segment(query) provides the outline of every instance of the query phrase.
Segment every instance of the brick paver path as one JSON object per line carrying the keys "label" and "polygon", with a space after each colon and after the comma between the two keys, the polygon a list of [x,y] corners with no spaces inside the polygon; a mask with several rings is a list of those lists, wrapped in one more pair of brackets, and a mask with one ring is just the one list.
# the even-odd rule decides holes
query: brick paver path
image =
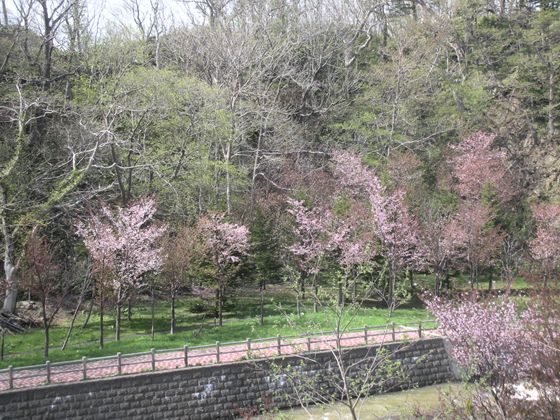
{"label": "brick paver path", "polygon": [[[251,358],[262,358],[278,356],[278,344],[276,340],[260,341],[256,339],[250,342],[250,352],[246,343],[240,344],[224,344],[220,346],[220,363],[226,363]],[[281,351],[283,355],[303,353],[309,350],[313,351],[334,349],[336,345],[336,339],[334,335],[312,336],[310,346],[307,338],[281,339]],[[39,386],[47,384],[47,367],[30,368],[14,368],[12,388],[26,388]],[[50,383],[64,383],[84,380],[83,361],[76,361],[58,365],[54,363],[50,368]],[[112,356],[104,360],[91,359],[87,361],[86,370],[86,379],[92,379],[119,375],[116,356]],[[151,354],[121,355],[121,374],[130,374],[151,371],[153,367]],[[185,367],[184,351],[157,351],[154,358],[156,370],[165,370]],[[205,365],[217,363],[216,347],[188,349],[188,366]],[[344,333],[341,337],[341,346],[346,347],[360,346],[366,344],[365,331]],[[368,331],[367,344],[387,342],[393,341],[392,330],[372,330]],[[418,330],[410,327],[399,326],[395,328],[395,341],[419,339]],[[0,391],[9,389],[9,377],[7,371],[1,371],[0,376]],[[423,335],[434,335],[435,331],[428,331],[422,330]]]}

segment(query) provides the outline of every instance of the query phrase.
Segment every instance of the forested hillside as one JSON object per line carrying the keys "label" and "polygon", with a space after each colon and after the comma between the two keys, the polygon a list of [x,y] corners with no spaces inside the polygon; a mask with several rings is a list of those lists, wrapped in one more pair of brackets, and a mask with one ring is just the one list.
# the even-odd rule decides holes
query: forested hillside
{"label": "forested hillside", "polygon": [[[224,298],[231,286],[286,282],[305,294],[305,285],[335,285],[342,301],[370,280],[391,309],[417,273],[433,275],[437,292],[454,272],[466,274],[474,288],[482,275],[511,284],[520,272],[537,273],[539,281],[555,277],[560,220],[558,183],[560,126],[560,4],[556,1],[483,1],[273,0],[127,1],[122,4],[130,18],[129,24],[97,20],[88,1],[80,0],[3,0],[3,20],[0,32],[0,214],[5,312],[13,312],[18,293],[33,289],[47,295],[87,271],[93,257],[98,285],[89,295],[119,305],[147,284],[146,272],[163,272],[157,287],[173,296],[185,292]],[[119,217],[134,217],[137,230],[153,219],[160,232],[151,239],[165,242],[167,261],[153,262],[132,275],[127,265],[106,289],[92,242],[104,220],[121,227]],[[43,280],[56,270],[59,283],[46,287]],[[134,250],[151,247],[135,241]]]}

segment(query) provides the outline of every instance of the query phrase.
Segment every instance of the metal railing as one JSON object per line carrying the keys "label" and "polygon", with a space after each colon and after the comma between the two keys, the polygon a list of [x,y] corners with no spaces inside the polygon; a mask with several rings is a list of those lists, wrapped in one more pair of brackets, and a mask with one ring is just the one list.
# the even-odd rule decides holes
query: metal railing
{"label": "metal railing", "polygon": [[79,360],[52,363],[48,360],[43,364],[19,367],[10,366],[6,369],[0,369],[0,392],[12,389],[33,387],[47,384],[72,382],[151,371],[164,370],[219,363],[228,363],[241,360],[264,358],[349,347],[405,341],[421,338],[437,328],[435,322],[430,320],[411,323],[379,325],[348,329],[343,332],[325,331],[304,334],[252,339],[242,341],[222,343],[218,341],[213,345],[185,346],[181,348],[151,350],[146,352],[123,354],[119,352],[115,355],[91,358],[85,357]]}

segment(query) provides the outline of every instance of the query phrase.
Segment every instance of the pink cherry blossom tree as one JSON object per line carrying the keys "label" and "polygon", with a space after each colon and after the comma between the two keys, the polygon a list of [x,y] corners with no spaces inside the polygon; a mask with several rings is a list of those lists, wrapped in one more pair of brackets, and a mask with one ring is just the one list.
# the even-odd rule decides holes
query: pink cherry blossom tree
{"label": "pink cherry blossom tree", "polygon": [[492,198],[500,202],[506,202],[516,195],[505,162],[505,153],[494,147],[496,135],[480,131],[468,136],[452,148],[454,155],[450,162],[453,168],[453,174],[457,181],[456,189],[463,199],[470,200],[478,200],[487,192],[491,192]]}
{"label": "pink cherry blossom tree", "polygon": [[219,324],[221,327],[223,324],[223,310],[225,294],[230,281],[242,257],[247,254],[250,247],[249,238],[249,231],[247,227],[225,221],[225,215],[221,214],[211,214],[199,220],[199,229],[204,240],[211,260],[216,272],[215,279],[215,287]]}
{"label": "pink cherry blossom tree", "polygon": [[[545,293],[533,295],[523,310],[506,297],[500,300],[480,301],[475,291],[464,295],[456,302],[433,296],[424,296],[428,308],[437,319],[439,330],[450,342],[452,355],[464,373],[466,379],[475,384],[472,394],[472,418],[551,418],[551,413],[557,413],[560,407],[558,397],[560,390],[560,306],[557,296]],[[528,399],[527,391],[534,395]]]}
{"label": "pink cherry blossom tree", "polygon": [[288,201],[289,207],[288,212],[294,217],[295,221],[294,233],[297,239],[296,243],[289,247],[289,251],[297,258],[301,270],[309,277],[311,277],[311,285],[313,292],[313,299],[314,311],[317,312],[318,308],[318,277],[321,267],[328,252],[332,247],[332,234],[333,216],[331,211],[323,206],[318,206],[313,209],[308,209],[303,202],[289,198]]}
{"label": "pink cherry blossom tree", "polygon": [[539,265],[543,280],[543,284],[546,288],[560,262],[560,205],[549,203],[536,204],[531,207],[534,218],[536,222],[536,231],[535,238],[531,241],[529,245],[531,256]]}
{"label": "pink cherry blossom tree", "polygon": [[543,418],[554,417],[553,413],[560,413],[560,367],[560,303],[557,295],[549,291],[545,291],[537,296],[532,296],[526,311],[521,316],[527,338],[527,346],[525,354],[530,358],[530,365],[526,376],[530,378],[530,389],[538,395],[534,404],[527,404],[523,401],[518,399],[514,401],[516,407],[522,418]]}
{"label": "pink cherry blossom tree", "polygon": [[406,204],[404,191],[398,188],[391,191],[383,187],[375,172],[363,164],[358,156],[348,152],[334,152],[333,157],[335,164],[335,175],[340,181],[341,186],[354,196],[367,198],[371,209],[371,222],[376,244],[375,252],[384,258],[388,275],[387,290],[383,295],[391,312],[393,311],[397,302],[395,291],[399,275],[407,268],[416,267],[423,264],[423,259],[419,245],[419,236],[418,222],[410,213]]}
{"label": "pink cherry blossom tree", "polygon": [[[508,403],[515,391],[515,386],[532,364],[527,354],[527,335],[512,300],[505,300],[485,302],[477,301],[476,294],[466,294],[461,301],[455,302],[432,296],[425,297],[427,307],[434,315],[438,323],[439,329],[450,342],[452,355],[468,379],[482,384],[487,392],[476,394],[475,403],[479,406],[476,408],[492,413],[496,408],[502,418],[508,418]],[[489,393],[491,397],[490,407],[486,397]]]}
{"label": "pink cherry blossom tree", "polygon": [[451,148],[454,154],[450,161],[453,175],[455,179],[454,189],[459,194],[461,201],[459,210],[451,227],[450,233],[455,240],[457,249],[469,271],[471,287],[478,286],[479,274],[482,268],[490,267],[502,246],[507,232],[502,232],[495,225],[497,208],[504,210],[517,194],[517,190],[514,186],[506,165],[505,153],[497,148],[495,144],[496,135],[483,132],[477,132],[465,138],[457,145]]}
{"label": "pink cherry blossom tree", "polygon": [[434,275],[435,281],[434,287],[436,295],[440,294],[444,280],[450,266],[457,255],[453,233],[453,215],[443,206],[433,200],[426,203],[422,206],[422,216],[419,223],[420,235],[419,246],[425,262]]}
{"label": "pink cherry blossom tree", "polygon": [[144,276],[150,273],[156,273],[160,271],[164,261],[164,256],[158,242],[163,236],[167,229],[167,225],[162,223],[155,223],[154,218],[156,207],[154,199],[149,197],[144,197],[124,208],[118,208],[114,211],[105,205],[101,207],[99,213],[91,215],[86,221],[77,223],[77,234],[82,237],[95,265],[104,271],[109,270],[110,274],[108,285],[115,295],[116,314],[115,321],[115,331],[116,339],[120,341],[121,313],[122,304],[132,291],[144,286]]}
{"label": "pink cherry blossom tree", "polygon": [[356,303],[357,295],[357,282],[360,271],[367,265],[371,263],[376,254],[374,236],[371,227],[371,213],[367,203],[353,199],[350,203],[347,210],[344,214],[339,215],[339,232],[334,239],[333,244],[338,252],[336,254],[337,260],[344,272],[343,280],[344,286],[340,283],[339,286],[339,304],[344,305],[345,301],[345,296],[350,285],[352,288],[352,301]]}
{"label": "pink cherry blossom tree", "polygon": [[499,228],[493,225],[494,215],[492,209],[487,205],[479,201],[463,201],[459,210],[448,227],[446,232],[454,250],[460,258],[464,266],[469,272],[469,277],[471,288],[478,287],[479,283],[479,275],[482,269],[489,267],[494,263],[503,241],[503,235]]}

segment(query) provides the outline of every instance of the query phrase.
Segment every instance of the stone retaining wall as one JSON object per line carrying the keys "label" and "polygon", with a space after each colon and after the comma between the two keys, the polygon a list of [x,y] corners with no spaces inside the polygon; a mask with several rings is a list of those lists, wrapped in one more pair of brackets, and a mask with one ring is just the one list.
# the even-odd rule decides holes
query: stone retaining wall
{"label": "stone retaining wall", "polygon": [[[238,418],[261,409],[282,409],[297,405],[293,390],[280,372],[275,374],[271,371],[282,372],[281,366],[296,366],[300,375],[326,377],[334,357],[329,351],[306,354],[305,358],[294,356],[265,360],[238,362],[228,364],[204,366],[87,381],[76,383],[45,386],[33,389],[15,390],[0,393],[0,420],[17,419],[216,419]],[[396,343],[385,346],[408,372],[407,380],[397,385],[402,389],[414,386],[422,386],[454,380],[452,365],[442,339],[434,338],[415,341],[408,344]],[[358,361],[372,356],[380,347],[374,346],[346,349],[344,355],[348,361]],[[317,385],[325,387],[325,392],[329,392],[327,383]],[[270,369],[270,363],[275,363],[276,369]]]}

